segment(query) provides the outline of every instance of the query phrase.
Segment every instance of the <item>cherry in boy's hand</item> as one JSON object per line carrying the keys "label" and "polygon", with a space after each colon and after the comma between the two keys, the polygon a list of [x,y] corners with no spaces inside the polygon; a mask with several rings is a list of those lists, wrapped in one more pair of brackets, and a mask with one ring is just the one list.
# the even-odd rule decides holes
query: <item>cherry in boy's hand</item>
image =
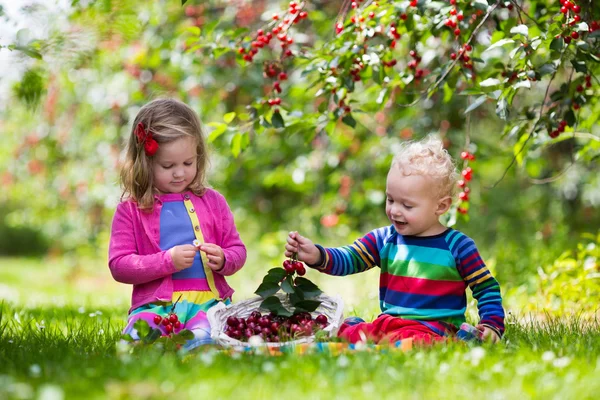
{"label": "cherry in boy's hand", "polygon": [[172,247],[169,251],[175,267],[178,271],[191,267],[193,263],[195,255],[198,250],[195,246],[191,245],[180,245]]}
{"label": "cherry in boy's hand", "polygon": [[290,232],[287,239],[287,243],[285,246],[285,256],[291,258],[295,252],[297,255],[297,259],[313,265],[318,263],[321,259],[321,255],[319,250],[310,239],[303,237],[297,232]]}

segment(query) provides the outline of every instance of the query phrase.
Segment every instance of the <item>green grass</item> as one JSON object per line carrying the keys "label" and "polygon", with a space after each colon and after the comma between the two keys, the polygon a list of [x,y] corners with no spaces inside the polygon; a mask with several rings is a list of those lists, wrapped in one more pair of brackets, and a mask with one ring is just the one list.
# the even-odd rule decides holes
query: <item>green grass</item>
{"label": "green grass", "polygon": [[[228,355],[213,349],[183,355],[158,349],[121,347],[117,344],[124,324],[129,290],[110,284],[110,276],[105,271],[88,266],[72,278],[67,265],[55,262],[12,259],[0,261],[0,281],[5,289],[0,294],[4,299],[0,307],[0,398],[87,398],[134,399],[167,398],[188,399],[206,396],[213,398],[288,398],[292,399],[421,398],[463,397],[584,399],[597,397],[600,386],[600,323],[573,317],[562,319],[549,315],[536,319],[510,317],[504,342],[499,345],[472,346],[460,342],[405,352],[375,353],[358,352],[339,356],[325,354],[269,356],[244,354]],[[94,282],[97,291],[77,286],[88,281]]]}

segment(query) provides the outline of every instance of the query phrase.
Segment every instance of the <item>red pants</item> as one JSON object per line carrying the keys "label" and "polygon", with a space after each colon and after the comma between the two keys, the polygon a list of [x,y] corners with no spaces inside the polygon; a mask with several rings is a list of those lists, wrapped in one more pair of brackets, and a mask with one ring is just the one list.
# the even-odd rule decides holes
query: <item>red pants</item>
{"label": "red pants", "polygon": [[[446,340],[445,334],[447,326],[435,321],[427,321],[428,326],[420,322],[413,320],[408,320],[386,314],[382,314],[371,323],[363,322],[353,324],[351,319],[344,322],[339,329],[338,336],[352,343],[356,343],[360,341],[372,340],[376,343],[385,342],[394,343],[399,340],[411,338],[417,343],[429,344],[435,341],[442,341]],[[430,329],[430,326],[436,329]]]}

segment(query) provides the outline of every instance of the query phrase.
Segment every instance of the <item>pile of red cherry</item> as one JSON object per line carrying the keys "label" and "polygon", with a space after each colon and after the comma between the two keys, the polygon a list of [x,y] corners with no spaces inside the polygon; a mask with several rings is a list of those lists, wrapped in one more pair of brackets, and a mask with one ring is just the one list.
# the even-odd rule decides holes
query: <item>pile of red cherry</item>
{"label": "pile of red cherry", "polygon": [[154,324],[159,325],[162,323],[164,326],[165,331],[169,334],[175,330],[181,328],[181,323],[178,319],[178,317],[175,313],[171,313],[166,317],[162,318],[159,314],[154,317]]}
{"label": "pile of red cherry", "polygon": [[254,311],[246,318],[231,316],[227,318],[227,326],[225,332],[229,337],[243,341],[247,341],[251,336],[258,336],[267,342],[283,342],[312,335],[317,331],[324,328],[329,325],[327,316],[322,314],[318,315],[313,319],[310,313],[306,312],[295,314],[290,317],[277,316],[271,313],[263,315],[258,311]]}

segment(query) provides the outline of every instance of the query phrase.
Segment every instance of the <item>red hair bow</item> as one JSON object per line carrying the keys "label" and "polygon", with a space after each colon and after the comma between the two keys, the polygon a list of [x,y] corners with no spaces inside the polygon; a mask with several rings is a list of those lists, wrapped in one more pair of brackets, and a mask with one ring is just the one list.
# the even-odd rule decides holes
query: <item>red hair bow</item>
{"label": "red hair bow", "polygon": [[158,150],[159,146],[155,139],[152,137],[152,133],[148,130],[145,129],[143,123],[140,122],[136,127],[134,132],[137,137],[139,143],[144,145],[144,150],[148,156],[153,156],[156,152]]}

